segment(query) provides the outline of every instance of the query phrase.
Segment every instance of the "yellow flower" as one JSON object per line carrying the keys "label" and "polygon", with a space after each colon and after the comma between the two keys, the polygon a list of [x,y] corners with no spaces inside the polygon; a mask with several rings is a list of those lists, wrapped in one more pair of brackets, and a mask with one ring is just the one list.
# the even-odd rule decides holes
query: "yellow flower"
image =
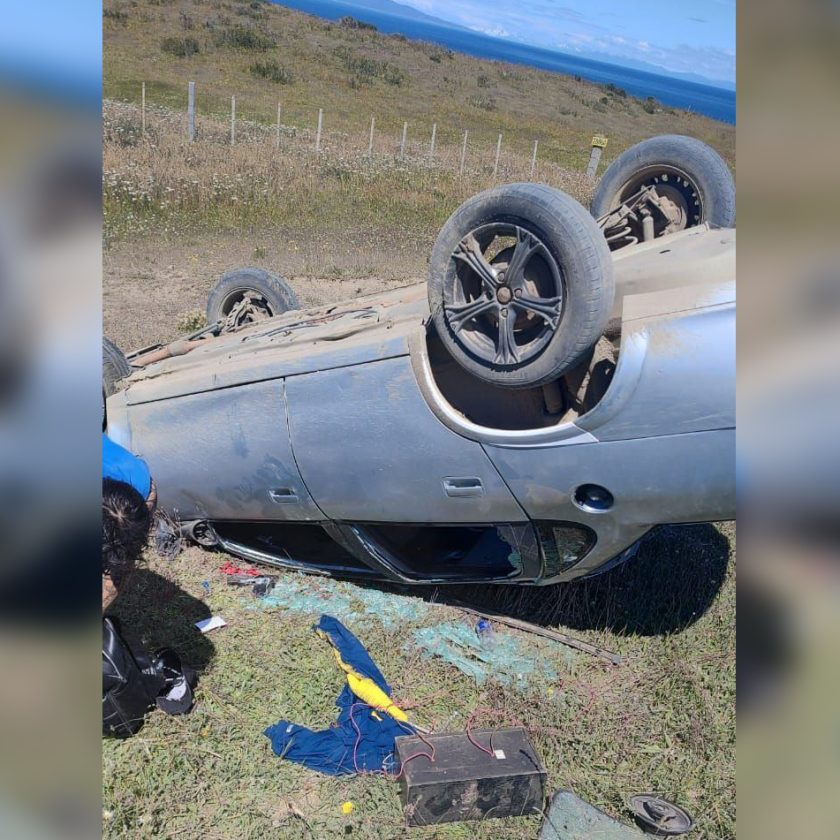
{"label": "yellow flower", "polygon": [[349,801],[345,801],[341,806],[341,810],[344,815],[348,815],[352,813],[355,807],[353,803]]}

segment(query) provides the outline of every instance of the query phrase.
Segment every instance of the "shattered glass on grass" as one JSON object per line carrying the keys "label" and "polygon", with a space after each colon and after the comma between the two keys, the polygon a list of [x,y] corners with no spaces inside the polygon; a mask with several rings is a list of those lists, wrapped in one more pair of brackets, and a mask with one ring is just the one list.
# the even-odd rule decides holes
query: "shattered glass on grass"
{"label": "shattered glass on grass", "polygon": [[557,679],[557,672],[545,656],[541,656],[534,645],[527,645],[517,636],[496,631],[491,644],[485,645],[477,635],[472,624],[466,622],[448,622],[416,630],[413,635],[415,644],[428,657],[437,657],[454,666],[481,684],[490,676],[502,684],[525,688],[536,678],[548,681]]}
{"label": "shattered glass on grass", "polygon": [[[406,644],[406,650],[418,649],[428,658],[436,657],[483,684],[488,678],[522,689],[533,685],[534,681],[551,681],[557,679],[557,671],[537,641],[523,634],[508,632],[496,625],[491,644],[484,645],[475,632],[475,619],[466,616],[463,620],[431,624],[437,608],[417,597],[401,595],[330,578],[318,578],[289,574],[280,576],[271,594],[256,601],[252,609],[279,609],[317,617],[322,614],[334,616],[352,628],[359,621],[368,622],[374,617],[388,633],[403,630],[409,632],[412,625],[430,624],[413,631],[412,641]],[[574,653],[559,646],[552,646],[550,658],[572,668],[575,658]]]}
{"label": "shattered glass on grass", "polygon": [[379,620],[387,631],[394,631],[409,623],[417,623],[429,615],[429,606],[418,598],[398,595],[327,578],[317,579],[286,575],[280,577],[270,595],[258,600],[257,608],[281,608],[295,612],[315,615],[330,614],[345,623],[351,623],[356,619],[372,616]]}

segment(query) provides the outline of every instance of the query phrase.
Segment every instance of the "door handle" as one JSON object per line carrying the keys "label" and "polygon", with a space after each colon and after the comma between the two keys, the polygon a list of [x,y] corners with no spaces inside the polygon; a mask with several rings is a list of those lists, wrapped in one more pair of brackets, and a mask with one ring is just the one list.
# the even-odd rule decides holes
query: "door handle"
{"label": "door handle", "polygon": [[297,503],[299,500],[296,492],[291,488],[277,488],[268,490],[268,495],[273,502],[280,504],[284,504]]}
{"label": "door handle", "polygon": [[474,477],[452,477],[443,479],[442,483],[446,494],[451,497],[479,497],[484,495],[484,489],[480,478]]}

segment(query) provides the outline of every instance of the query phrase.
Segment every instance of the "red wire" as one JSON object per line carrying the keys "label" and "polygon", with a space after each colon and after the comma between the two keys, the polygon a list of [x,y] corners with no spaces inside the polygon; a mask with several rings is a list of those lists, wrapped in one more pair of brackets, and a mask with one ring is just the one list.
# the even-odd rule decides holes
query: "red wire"
{"label": "red wire", "polygon": [[[473,711],[468,720],[466,726],[466,735],[471,744],[489,756],[495,758],[495,753],[490,749],[483,746],[474,739],[471,732],[471,725],[473,720],[479,711],[492,711],[487,709],[478,708]],[[491,747],[492,745],[492,734],[491,736]]]}

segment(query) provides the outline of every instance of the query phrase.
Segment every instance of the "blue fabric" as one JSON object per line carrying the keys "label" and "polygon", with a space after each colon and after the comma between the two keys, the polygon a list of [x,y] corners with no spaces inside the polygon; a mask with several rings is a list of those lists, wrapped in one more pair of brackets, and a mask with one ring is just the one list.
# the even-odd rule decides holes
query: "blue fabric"
{"label": "blue fabric", "polygon": [[[395,772],[394,743],[396,736],[414,733],[410,725],[397,721],[385,712],[378,712],[357,698],[346,684],[336,701],[339,712],[338,720],[330,729],[316,732],[285,720],[279,721],[265,730],[264,734],[270,739],[273,751],[281,757],[329,775],[349,774],[361,771]],[[349,665],[361,675],[369,677],[390,696],[391,689],[365,649],[354,635],[336,619],[323,614],[315,627],[328,635],[345,664]]]}
{"label": "blue fabric", "polygon": [[148,497],[151,487],[151,475],[145,461],[129,452],[121,446],[111,440],[103,432],[102,439],[102,472],[103,478],[108,478],[123,482],[137,490],[144,499]]}

